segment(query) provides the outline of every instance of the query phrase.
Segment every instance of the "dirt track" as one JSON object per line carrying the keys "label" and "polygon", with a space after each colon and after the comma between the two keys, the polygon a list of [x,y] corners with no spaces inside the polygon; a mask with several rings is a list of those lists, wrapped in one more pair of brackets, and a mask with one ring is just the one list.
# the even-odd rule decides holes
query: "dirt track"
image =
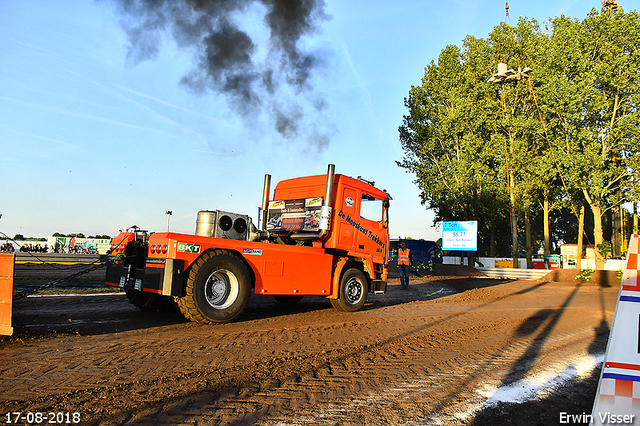
{"label": "dirt track", "polygon": [[[554,281],[511,281],[452,276],[443,268],[442,275],[413,281],[410,290],[402,292],[394,281],[386,295],[373,297],[359,313],[338,313],[326,299],[307,297],[296,306],[283,306],[267,297],[253,296],[244,314],[233,324],[206,326],[185,322],[179,315],[142,312],[129,305],[123,295],[49,297],[20,299],[14,304],[14,337],[0,339],[0,412],[80,412],[82,424],[186,424],[329,425],[516,424],[521,425],[558,424],[560,412],[576,413],[590,412],[599,370],[593,370],[593,359],[604,352],[618,292],[615,276],[599,277],[599,282],[578,283],[568,273]],[[547,380],[522,404],[510,404],[499,398],[507,391],[528,390],[536,380]],[[566,382],[553,381],[559,377],[570,377]]]}

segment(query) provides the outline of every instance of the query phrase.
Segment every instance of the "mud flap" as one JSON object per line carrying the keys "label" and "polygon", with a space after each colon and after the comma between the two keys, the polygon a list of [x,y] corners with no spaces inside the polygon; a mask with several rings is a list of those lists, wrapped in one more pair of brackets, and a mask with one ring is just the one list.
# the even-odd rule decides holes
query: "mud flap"
{"label": "mud flap", "polygon": [[184,285],[184,260],[180,259],[167,259],[166,262],[164,272],[162,279],[162,295],[169,296],[182,296],[182,292]]}
{"label": "mud flap", "polygon": [[150,262],[148,258],[144,268],[134,268],[133,265],[127,266],[119,264],[110,264],[107,268],[107,284],[125,289],[150,292],[167,296],[181,296],[184,285],[184,260],[180,259],[155,259]]}
{"label": "mud flap", "polygon": [[376,280],[371,280],[371,291],[375,294],[384,294],[386,293],[387,285],[387,281],[385,280],[380,280],[374,279]]}
{"label": "mud flap", "polygon": [[14,282],[15,258],[15,254],[0,254],[0,335],[13,335],[12,318],[12,309]]}

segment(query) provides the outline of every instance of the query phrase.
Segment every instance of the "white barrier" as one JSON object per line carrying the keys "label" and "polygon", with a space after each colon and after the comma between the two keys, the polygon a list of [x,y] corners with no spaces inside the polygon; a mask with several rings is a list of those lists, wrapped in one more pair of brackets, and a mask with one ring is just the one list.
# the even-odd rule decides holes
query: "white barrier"
{"label": "white barrier", "polygon": [[640,286],[638,282],[639,252],[639,235],[633,235],[630,241],[626,267],[623,274],[618,300],[612,324],[604,361],[592,414],[591,423],[598,425],[640,423]]}
{"label": "white barrier", "polygon": [[495,278],[521,279],[534,280],[540,279],[552,271],[544,269],[524,269],[502,268],[491,268],[475,267],[476,270],[483,273],[489,277]]}
{"label": "white barrier", "polygon": [[[619,259],[605,259],[605,263],[604,270],[615,270],[615,271],[624,269],[626,261]],[[495,264],[495,261],[512,261],[512,259],[503,257],[496,258],[492,257],[479,257],[475,260],[479,262],[487,268],[493,268]],[[458,256],[443,256],[443,264],[468,265],[466,256],[462,258]],[[595,259],[582,259],[581,267],[584,269],[590,268],[595,270]],[[520,269],[526,269],[526,258],[519,258]],[[475,264],[476,268],[480,265]]]}

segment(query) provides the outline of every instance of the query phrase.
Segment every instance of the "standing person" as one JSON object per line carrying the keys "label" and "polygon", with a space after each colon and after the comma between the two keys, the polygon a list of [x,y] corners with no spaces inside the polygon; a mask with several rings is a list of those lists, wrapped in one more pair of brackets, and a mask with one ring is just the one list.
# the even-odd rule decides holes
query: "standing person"
{"label": "standing person", "polygon": [[398,267],[400,275],[401,289],[407,289],[409,284],[409,266],[412,262],[411,254],[410,249],[408,249],[406,245],[406,241],[403,240],[401,243],[401,247],[398,251]]}

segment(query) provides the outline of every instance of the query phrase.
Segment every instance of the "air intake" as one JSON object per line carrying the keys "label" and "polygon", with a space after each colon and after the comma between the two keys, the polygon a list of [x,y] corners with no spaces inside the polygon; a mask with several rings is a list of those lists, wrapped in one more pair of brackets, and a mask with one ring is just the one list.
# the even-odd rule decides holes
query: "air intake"
{"label": "air intake", "polygon": [[216,210],[217,211],[199,211],[197,217],[195,234],[201,236],[239,240],[249,240],[249,230],[252,220],[250,216]]}

